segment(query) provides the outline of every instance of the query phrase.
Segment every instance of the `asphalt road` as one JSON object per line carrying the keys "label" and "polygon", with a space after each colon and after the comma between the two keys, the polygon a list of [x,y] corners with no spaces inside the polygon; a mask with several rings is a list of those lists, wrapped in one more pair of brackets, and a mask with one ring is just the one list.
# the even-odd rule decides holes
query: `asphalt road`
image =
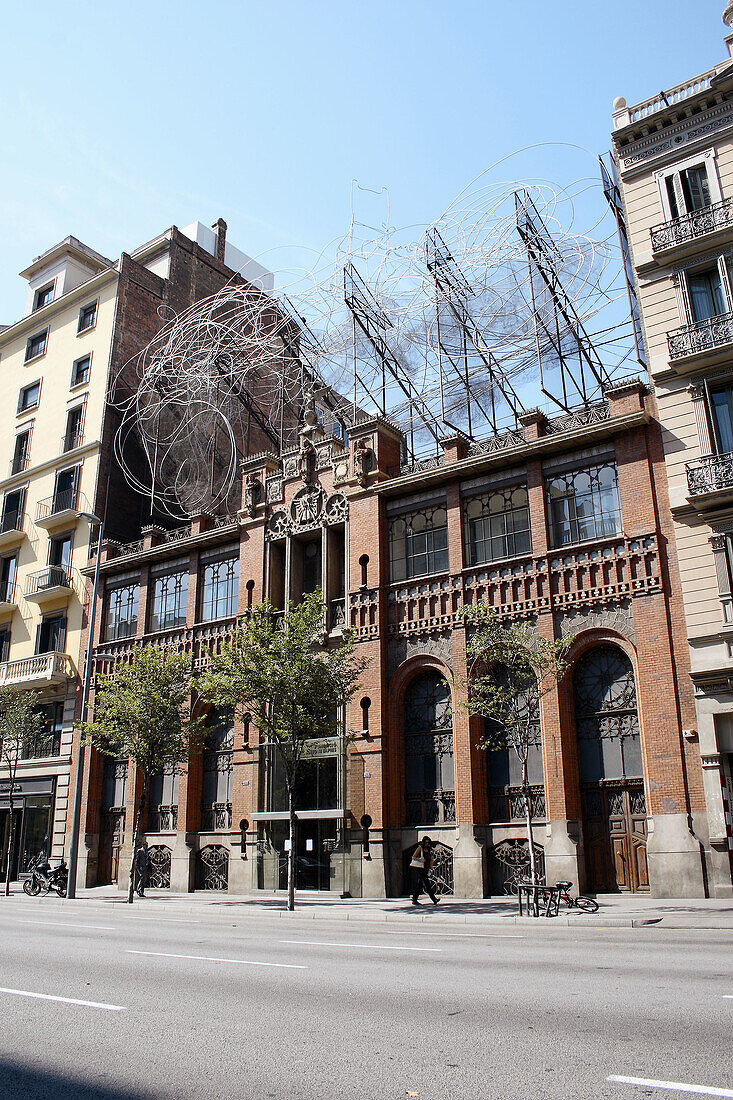
{"label": "asphalt road", "polygon": [[690,1096],[681,1090],[610,1080],[613,1076],[704,1087],[697,1095],[733,1095],[733,953],[727,932],[659,928],[568,929],[538,924],[451,931],[359,922],[215,916],[162,917],[143,908],[44,908],[44,900],[0,901],[0,1097],[21,1100],[189,1100],[291,1100],[389,1100],[411,1096],[424,1100],[550,1100]]}

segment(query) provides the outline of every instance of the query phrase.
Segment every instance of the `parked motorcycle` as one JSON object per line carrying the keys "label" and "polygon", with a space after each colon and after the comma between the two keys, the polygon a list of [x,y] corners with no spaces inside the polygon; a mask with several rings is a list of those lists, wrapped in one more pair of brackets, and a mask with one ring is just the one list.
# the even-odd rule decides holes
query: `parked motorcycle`
{"label": "parked motorcycle", "polygon": [[57,866],[52,869],[45,852],[41,852],[29,865],[30,877],[24,881],[23,888],[25,893],[30,896],[38,896],[42,891],[47,895],[52,889],[61,897],[65,897],[67,892],[68,878],[68,867],[64,860]]}

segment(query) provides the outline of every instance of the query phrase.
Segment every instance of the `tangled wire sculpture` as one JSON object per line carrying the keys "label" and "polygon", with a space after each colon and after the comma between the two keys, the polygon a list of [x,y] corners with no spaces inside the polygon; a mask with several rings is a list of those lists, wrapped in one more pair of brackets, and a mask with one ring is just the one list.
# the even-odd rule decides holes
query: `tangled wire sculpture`
{"label": "tangled wire sculpture", "polygon": [[[138,390],[125,404],[115,452],[130,483],[172,517],[237,507],[237,465],[243,455],[265,449],[279,453],[296,445],[306,391],[318,390],[320,419],[338,419],[344,427],[365,414],[387,415],[405,434],[410,458],[436,449],[440,435],[458,429],[473,439],[512,426],[523,407],[585,404],[601,396],[607,384],[640,369],[616,224],[601,195],[599,180],[582,180],[564,190],[543,182],[491,184],[481,178],[458,197],[431,226],[399,232],[390,226],[388,206],[375,231],[354,217],[348,234],[321,269],[278,272],[279,296],[234,283],[169,320],[138,359]],[[585,234],[575,229],[581,208],[595,218]]]}

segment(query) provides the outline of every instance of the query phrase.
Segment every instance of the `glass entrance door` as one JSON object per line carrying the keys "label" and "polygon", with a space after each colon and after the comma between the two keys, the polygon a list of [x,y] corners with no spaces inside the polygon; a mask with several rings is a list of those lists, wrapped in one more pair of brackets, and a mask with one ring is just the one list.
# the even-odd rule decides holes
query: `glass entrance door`
{"label": "glass entrance door", "polygon": [[[342,889],[340,878],[336,873],[336,867],[332,867],[332,857],[340,847],[340,821],[331,819],[299,821],[296,826],[295,881],[296,890],[329,891],[335,888],[340,893]],[[278,865],[278,889],[287,890],[289,826],[287,822],[274,822],[273,827],[273,846],[279,854]],[[334,877],[340,880],[332,883]]]}

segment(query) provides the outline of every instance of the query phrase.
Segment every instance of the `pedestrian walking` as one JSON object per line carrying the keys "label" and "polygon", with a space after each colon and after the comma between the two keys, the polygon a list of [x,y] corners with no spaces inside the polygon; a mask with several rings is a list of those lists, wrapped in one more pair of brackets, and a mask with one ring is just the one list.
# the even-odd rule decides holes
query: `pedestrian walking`
{"label": "pedestrian walking", "polygon": [[412,898],[412,905],[419,905],[419,897],[422,892],[427,893],[435,905],[439,904],[438,899],[430,882],[428,874],[432,866],[433,861],[432,848],[432,841],[426,835],[420,842],[413,854],[410,866],[414,869],[414,886]]}
{"label": "pedestrian walking", "polygon": [[143,840],[141,845],[136,854],[135,860],[136,882],[136,890],[139,897],[145,897],[144,892],[147,881],[150,862],[150,856],[147,847],[147,841]]}

